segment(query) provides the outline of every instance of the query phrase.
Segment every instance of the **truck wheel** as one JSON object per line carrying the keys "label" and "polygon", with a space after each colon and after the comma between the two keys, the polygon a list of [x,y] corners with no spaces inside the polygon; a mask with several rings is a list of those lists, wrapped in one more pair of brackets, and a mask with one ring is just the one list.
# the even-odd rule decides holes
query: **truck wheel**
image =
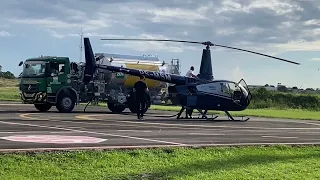
{"label": "truck wheel", "polygon": [[52,105],[53,104],[47,103],[43,103],[45,104],[34,104],[35,108],[41,112],[45,112],[51,109]]}
{"label": "truck wheel", "polygon": [[124,105],[113,103],[108,103],[108,107],[110,111],[117,113],[120,113],[124,111],[126,107]]}
{"label": "truck wheel", "polygon": [[59,94],[57,101],[56,108],[57,108],[59,112],[63,113],[67,113],[72,112],[73,108],[74,110],[75,104],[75,98],[69,93],[61,93],[63,94]]}

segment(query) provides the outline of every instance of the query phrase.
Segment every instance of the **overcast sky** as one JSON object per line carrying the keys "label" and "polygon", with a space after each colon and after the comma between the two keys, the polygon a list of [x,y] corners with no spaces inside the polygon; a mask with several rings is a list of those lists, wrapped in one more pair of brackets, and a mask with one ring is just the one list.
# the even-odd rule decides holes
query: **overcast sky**
{"label": "overcast sky", "polygon": [[300,62],[300,66],[253,54],[220,48],[212,47],[213,72],[216,79],[228,79],[237,81],[243,78],[250,84],[275,84],[279,82],[286,85],[305,88],[310,87],[320,87],[320,71],[317,70],[320,66],[320,1],[258,0],[200,0],[196,1],[188,0],[138,0],[134,1],[120,0],[52,0],[48,1],[32,0],[1,0],[0,5],[0,56],[0,63],[4,70],[12,71],[16,76],[21,70],[18,64],[21,60],[42,55],[68,56],[74,61],[79,61],[80,55],[80,38],[79,34],[82,27],[85,36],[90,37],[91,43],[95,52],[101,52],[139,55],[148,54],[157,55],[162,60],[169,62],[173,58],[180,58],[182,65],[182,71],[184,75],[190,66],[194,64],[197,74],[199,68],[202,50],[205,46],[180,43],[160,43],[109,41],[101,41],[100,38],[127,37],[177,39],[181,40],[208,41],[218,44],[237,47],[277,56],[289,60]]}

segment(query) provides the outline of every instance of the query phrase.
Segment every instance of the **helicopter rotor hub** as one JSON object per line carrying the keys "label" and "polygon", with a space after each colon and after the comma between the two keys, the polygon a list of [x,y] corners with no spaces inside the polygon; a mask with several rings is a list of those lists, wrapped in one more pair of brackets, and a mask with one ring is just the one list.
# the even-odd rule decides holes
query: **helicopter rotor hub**
{"label": "helicopter rotor hub", "polygon": [[207,42],[203,42],[202,44],[208,46],[214,46],[214,44],[209,41],[205,41]]}

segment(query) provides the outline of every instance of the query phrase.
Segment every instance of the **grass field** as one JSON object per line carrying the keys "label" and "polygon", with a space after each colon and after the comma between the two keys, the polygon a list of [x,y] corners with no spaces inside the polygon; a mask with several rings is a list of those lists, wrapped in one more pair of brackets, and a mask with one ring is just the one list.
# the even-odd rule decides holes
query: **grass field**
{"label": "grass field", "polygon": [[19,90],[17,87],[0,87],[0,101],[20,101]]}
{"label": "grass field", "polygon": [[0,101],[6,100],[7,101],[15,101],[19,100],[19,95],[18,82],[17,80],[13,80],[9,79],[0,78]]}
{"label": "grass field", "polygon": [[186,148],[179,148],[143,150],[103,151],[87,151],[31,154],[5,154],[0,156],[0,178],[5,179],[111,179],[206,179],[320,179],[320,147],[303,147],[275,146],[273,147],[221,147],[196,149]]}

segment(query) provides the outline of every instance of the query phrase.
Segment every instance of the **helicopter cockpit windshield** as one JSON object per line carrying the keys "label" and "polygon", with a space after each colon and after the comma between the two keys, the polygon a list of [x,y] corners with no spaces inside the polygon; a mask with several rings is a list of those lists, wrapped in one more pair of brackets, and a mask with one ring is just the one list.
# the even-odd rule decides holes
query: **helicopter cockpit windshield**
{"label": "helicopter cockpit windshield", "polygon": [[251,99],[251,97],[249,89],[245,88],[247,87],[245,83],[243,84],[244,83],[226,82],[222,82],[221,84],[220,82],[221,88],[221,92],[225,94],[226,95],[230,96],[233,100],[234,101],[238,103],[245,102],[247,101],[245,100],[246,98],[249,102]]}

